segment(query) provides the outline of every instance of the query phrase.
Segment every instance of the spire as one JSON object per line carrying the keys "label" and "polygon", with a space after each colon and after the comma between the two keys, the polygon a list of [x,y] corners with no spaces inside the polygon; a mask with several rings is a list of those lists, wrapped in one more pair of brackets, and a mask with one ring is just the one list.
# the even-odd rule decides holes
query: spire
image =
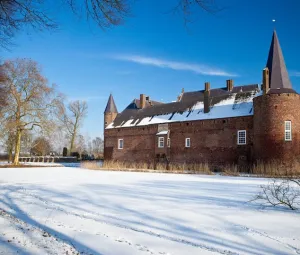
{"label": "spire", "polygon": [[267,66],[269,70],[269,79],[270,89],[272,90],[276,90],[280,89],[284,92],[287,88],[292,90],[292,86],[290,82],[283,55],[282,52],[277,35],[275,29],[274,31],[272,41],[270,47],[268,59],[267,64]]}
{"label": "spire", "polygon": [[114,99],[112,95],[113,94],[110,94],[106,107],[104,113],[118,113],[117,108],[115,104]]}

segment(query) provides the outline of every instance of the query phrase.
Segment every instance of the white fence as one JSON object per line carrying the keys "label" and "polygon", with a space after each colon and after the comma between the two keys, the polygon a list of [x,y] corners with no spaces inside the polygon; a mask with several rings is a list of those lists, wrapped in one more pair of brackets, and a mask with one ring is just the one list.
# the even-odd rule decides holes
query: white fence
{"label": "white fence", "polygon": [[30,157],[20,157],[19,160],[21,162],[41,162],[46,163],[63,162],[76,162],[77,160],[77,158],[75,157],[69,157],[51,156],[32,156]]}

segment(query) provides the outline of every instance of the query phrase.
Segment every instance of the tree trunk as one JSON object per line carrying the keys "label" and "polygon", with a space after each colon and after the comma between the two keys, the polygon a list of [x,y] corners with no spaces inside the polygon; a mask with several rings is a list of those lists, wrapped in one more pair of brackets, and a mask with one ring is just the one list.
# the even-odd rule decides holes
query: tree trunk
{"label": "tree trunk", "polygon": [[76,116],[75,126],[74,124],[73,132],[72,134],[70,148],[69,153],[70,157],[72,153],[73,152],[75,140],[77,133],[78,118]]}
{"label": "tree trunk", "polygon": [[73,151],[75,139],[75,134],[72,134],[70,147],[69,151],[69,155],[71,156]]}
{"label": "tree trunk", "polygon": [[8,152],[8,159],[9,163],[11,163],[13,159],[13,148],[14,147],[10,146]]}
{"label": "tree trunk", "polygon": [[14,165],[18,165],[19,163],[19,157],[21,145],[21,138],[22,134],[21,130],[18,129],[16,135],[15,153],[14,161]]}

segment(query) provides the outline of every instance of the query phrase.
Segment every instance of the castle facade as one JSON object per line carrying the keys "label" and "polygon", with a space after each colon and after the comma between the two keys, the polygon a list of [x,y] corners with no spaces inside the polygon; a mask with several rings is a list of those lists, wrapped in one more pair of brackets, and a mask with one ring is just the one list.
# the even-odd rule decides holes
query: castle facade
{"label": "castle facade", "polygon": [[216,165],[231,164],[250,164],[258,160],[266,161],[279,160],[286,162],[299,158],[300,154],[300,99],[298,93],[292,88],[276,32],[274,31],[266,66],[262,71],[262,84],[255,84],[235,86],[233,80],[226,80],[226,87],[210,89],[210,83],[205,83],[203,90],[188,92],[183,91],[178,97],[176,102],[164,103],[154,101],[142,93],[139,99],[135,99],[119,114],[112,95],[110,95],[104,114],[105,129],[104,134],[104,160],[111,160],[155,163],[159,162],[174,163],[208,163]]}

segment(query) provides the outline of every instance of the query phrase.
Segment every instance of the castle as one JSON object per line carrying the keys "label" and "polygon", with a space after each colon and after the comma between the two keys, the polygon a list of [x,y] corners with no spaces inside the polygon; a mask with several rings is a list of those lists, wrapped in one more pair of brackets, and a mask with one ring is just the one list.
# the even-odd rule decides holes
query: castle
{"label": "castle", "polygon": [[276,32],[274,31],[266,66],[263,70],[262,79],[262,84],[235,86],[233,80],[227,80],[226,87],[213,89],[210,88],[210,83],[206,82],[203,90],[188,92],[183,91],[178,97],[176,102],[168,103],[157,102],[142,94],[139,99],[135,99],[119,114],[112,95],[110,95],[104,114],[104,159],[109,160],[130,161],[155,163],[159,162],[174,163],[208,163],[217,165],[230,164],[249,164],[259,160],[263,161],[278,160],[289,163],[300,155],[300,145],[299,141],[300,123],[300,99],[298,93],[293,90],[288,74]]}

